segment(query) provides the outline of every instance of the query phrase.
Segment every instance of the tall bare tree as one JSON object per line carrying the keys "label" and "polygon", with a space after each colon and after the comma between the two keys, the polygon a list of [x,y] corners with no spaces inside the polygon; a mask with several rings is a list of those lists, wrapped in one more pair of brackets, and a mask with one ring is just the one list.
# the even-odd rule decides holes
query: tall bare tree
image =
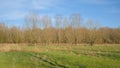
{"label": "tall bare tree", "polygon": [[60,32],[62,21],[63,19],[61,15],[56,15],[55,21],[56,19],[55,23],[56,21],[56,31],[57,29],[56,34],[56,40],[59,45],[60,41],[60,36],[61,38]]}
{"label": "tall bare tree", "polygon": [[95,42],[97,37],[96,36],[96,30],[97,28],[94,22],[90,19],[89,21],[88,19],[88,24],[87,22],[89,31],[88,34],[89,34],[88,41],[87,41],[92,47]]}

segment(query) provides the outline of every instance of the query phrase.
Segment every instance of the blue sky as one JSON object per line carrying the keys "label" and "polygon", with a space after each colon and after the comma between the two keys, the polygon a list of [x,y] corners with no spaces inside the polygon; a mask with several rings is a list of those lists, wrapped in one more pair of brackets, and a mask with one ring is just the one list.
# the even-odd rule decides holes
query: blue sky
{"label": "blue sky", "polygon": [[23,25],[25,18],[25,16],[30,14],[31,13],[35,13],[39,15],[48,15],[53,17],[54,16],[57,14],[60,14],[64,16],[68,16],[73,13],[79,13],[81,16],[83,20],[83,23],[86,23],[87,20],[90,19],[94,20],[94,22],[99,22],[100,26],[115,27],[120,27],[120,0],[0,0],[0,22],[4,22],[9,25],[14,25],[19,26]]}

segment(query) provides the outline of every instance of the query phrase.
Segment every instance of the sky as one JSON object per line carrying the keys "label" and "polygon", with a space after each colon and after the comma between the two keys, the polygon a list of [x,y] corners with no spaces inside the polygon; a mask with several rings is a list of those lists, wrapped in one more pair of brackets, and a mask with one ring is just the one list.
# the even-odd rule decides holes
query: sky
{"label": "sky", "polygon": [[64,16],[69,16],[73,13],[78,13],[80,14],[83,21],[83,25],[84,24],[90,19],[91,19],[95,22],[99,22],[99,24],[100,26],[116,28],[116,27],[120,27],[120,0],[0,0],[0,22],[3,22],[10,26],[19,26],[23,25],[23,24],[25,21],[25,16],[30,15],[28,14],[35,13],[39,15],[39,16],[42,15],[48,15],[52,17],[53,17],[57,14],[63,15]]}

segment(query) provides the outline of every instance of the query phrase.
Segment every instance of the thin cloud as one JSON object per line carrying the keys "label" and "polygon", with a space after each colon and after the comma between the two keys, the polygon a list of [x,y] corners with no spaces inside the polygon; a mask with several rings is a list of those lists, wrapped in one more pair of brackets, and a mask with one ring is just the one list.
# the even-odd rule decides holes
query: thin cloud
{"label": "thin cloud", "polygon": [[104,5],[115,4],[119,2],[116,0],[82,0],[80,1],[87,4],[91,4],[100,5]]}
{"label": "thin cloud", "polygon": [[0,17],[1,19],[12,20],[16,20],[24,18],[24,17],[27,13],[26,12],[18,11],[13,11],[11,12],[7,12],[3,14],[2,13]]}
{"label": "thin cloud", "polygon": [[4,0],[2,1],[0,1],[0,9],[4,9],[2,10],[7,9],[12,9],[23,8],[24,6],[23,1],[22,0],[16,1],[18,0],[6,0],[8,1]]}
{"label": "thin cloud", "polygon": [[[53,8],[55,6],[56,3],[57,4],[58,1],[50,0],[4,0],[0,1],[0,11],[1,9],[0,14],[0,18],[4,18],[8,20],[12,20],[24,18],[24,16],[30,12],[31,9],[31,11],[34,10],[32,11],[37,10],[45,10],[50,8],[51,6]],[[53,3],[54,3],[55,3],[54,5]]]}
{"label": "thin cloud", "polygon": [[120,9],[115,7],[111,7],[108,12],[116,14],[120,14]]}
{"label": "thin cloud", "polygon": [[53,9],[57,7],[60,2],[61,4],[62,0],[61,1],[59,0],[32,0],[31,4],[32,2],[32,7],[36,9],[48,9],[52,8]]}

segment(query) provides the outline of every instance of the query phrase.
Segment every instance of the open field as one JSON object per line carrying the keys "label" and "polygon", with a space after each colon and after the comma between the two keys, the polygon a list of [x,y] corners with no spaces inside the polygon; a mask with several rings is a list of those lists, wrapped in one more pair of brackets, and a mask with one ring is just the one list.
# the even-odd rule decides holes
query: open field
{"label": "open field", "polygon": [[28,45],[23,46],[12,44],[14,45],[2,45],[1,43],[0,50],[0,68],[120,68],[120,45],[105,45],[105,44],[101,46],[88,46],[76,45],[72,46],[68,45],[62,45],[56,46],[58,45],[39,46],[26,46]]}

